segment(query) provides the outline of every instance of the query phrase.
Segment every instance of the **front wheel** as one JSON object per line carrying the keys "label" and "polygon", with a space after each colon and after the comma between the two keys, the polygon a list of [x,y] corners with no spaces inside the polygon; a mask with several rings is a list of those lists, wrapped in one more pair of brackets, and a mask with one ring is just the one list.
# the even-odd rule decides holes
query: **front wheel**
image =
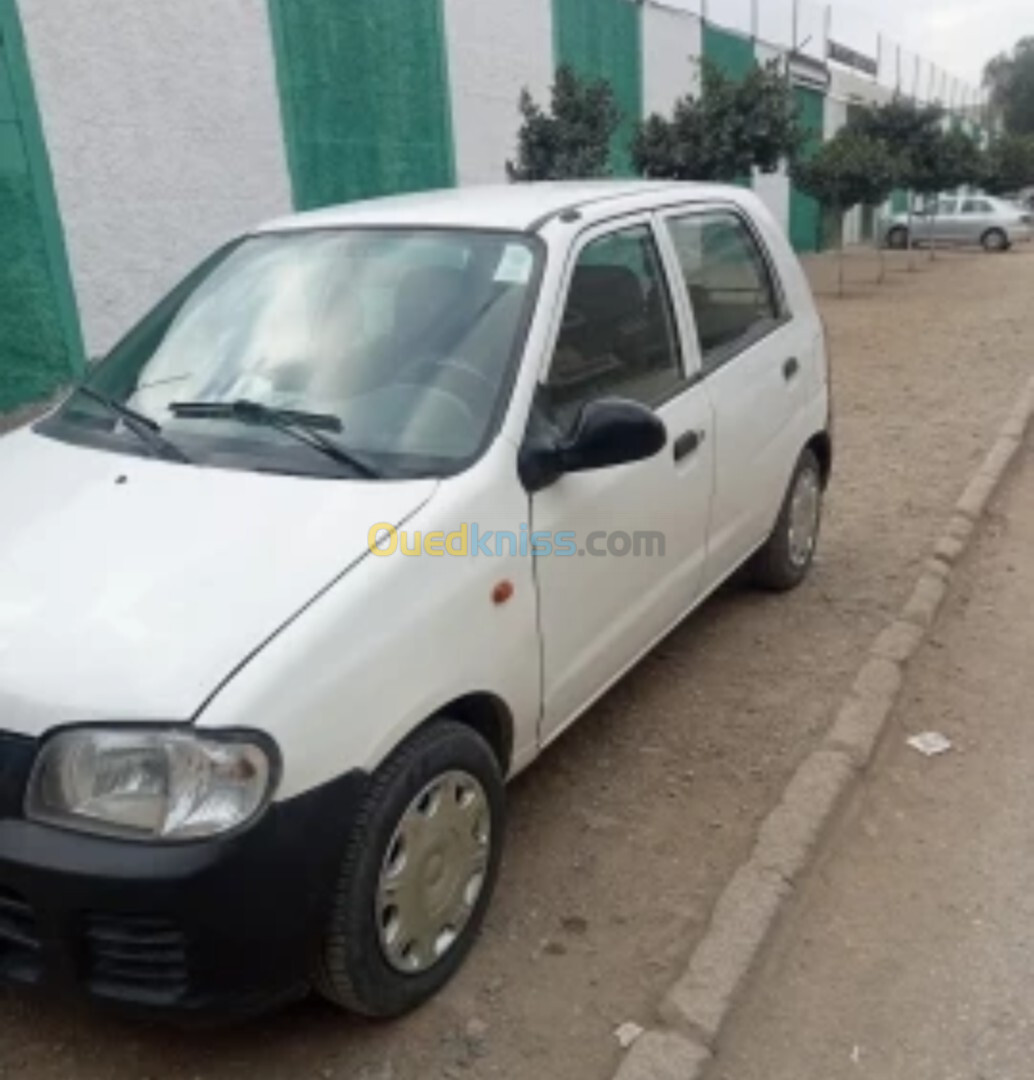
{"label": "front wheel", "polygon": [[756,585],[774,591],[787,591],[799,585],[805,578],[812,564],[820,530],[823,487],[821,468],[814,452],[806,447],[799,458],[774,528],[765,544],[754,557],[751,568]]}
{"label": "front wheel", "polygon": [[435,721],[404,743],[377,772],[349,838],[313,978],[317,990],[332,1003],[368,1017],[389,1018],[408,1012],[436,993],[461,966],[478,932],[498,874],[504,825],[504,786],[499,763],[485,740],[465,725],[444,719]]}
{"label": "front wheel", "polygon": [[998,253],[1006,251],[1010,245],[1008,237],[1004,231],[1000,229],[990,229],[983,236],[981,242],[985,250],[992,253]]}

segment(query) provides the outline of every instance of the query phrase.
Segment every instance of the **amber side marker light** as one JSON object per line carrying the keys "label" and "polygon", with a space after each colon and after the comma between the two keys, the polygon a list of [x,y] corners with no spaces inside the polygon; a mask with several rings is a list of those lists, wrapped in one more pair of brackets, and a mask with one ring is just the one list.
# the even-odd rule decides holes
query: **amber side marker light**
{"label": "amber side marker light", "polygon": [[496,605],[500,605],[506,603],[513,595],[515,590],[512,582],[508,580],[503,580],[496,584],[493,589],[491,594],[492,602]]}

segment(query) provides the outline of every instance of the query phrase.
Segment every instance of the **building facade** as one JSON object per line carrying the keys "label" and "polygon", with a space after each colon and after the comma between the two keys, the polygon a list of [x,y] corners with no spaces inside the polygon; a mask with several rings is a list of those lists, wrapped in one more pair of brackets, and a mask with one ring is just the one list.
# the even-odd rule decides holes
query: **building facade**
{"label": "building facade", "polygon": [[[628,138],[634,119],[669,108],[699,80],[695,61],[705,55],[733,74],[786,51],[741,31],[725,29],[673,4],[638,0],[0,0],[0,356],[0,411],[43,397],[113,345],[118,336],[209,250],[253,223],[297,209],[400,191],[502,180],[516,143],[518,94],[525,87],[544,101],[559,63],[610,80],[625,118],[612,155],[615,173],[629,173]],[[891,92],[876,80],[810,63],[793,77],[811,142],[827,137],[843,123],[852,100],[881,100]],[[802,251],[822,243],[818,208],[781,173],[753,177],[753,185]]]}

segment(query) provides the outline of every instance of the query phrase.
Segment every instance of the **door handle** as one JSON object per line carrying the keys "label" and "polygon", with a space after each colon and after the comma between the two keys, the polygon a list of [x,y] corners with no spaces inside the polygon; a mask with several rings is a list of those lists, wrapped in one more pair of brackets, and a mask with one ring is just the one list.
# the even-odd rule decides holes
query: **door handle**
{"label": "door handle", "polygon": [[688,430],[681,435],[673,442],[674,460],[679,461],[695,452],[704,440],[705,432],[694,430]]}
{"label": "door handle", "polygon": [[784,379],[788,382],[793,380],[799,371],[799,362],[796,357],[791,357],[784,362],[782,370]]}

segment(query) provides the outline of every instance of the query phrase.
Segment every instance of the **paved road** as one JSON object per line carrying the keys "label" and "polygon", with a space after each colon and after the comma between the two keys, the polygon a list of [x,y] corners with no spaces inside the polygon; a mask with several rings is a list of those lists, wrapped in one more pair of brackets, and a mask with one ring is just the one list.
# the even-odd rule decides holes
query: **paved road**
{"label": "paved road", "polygon": [[[1034,448],[1028,448],[1021,466],[1006,485],[974,550],[964,563],[933,639],[916,660],[900,707],[865,789],[828,845],[824,860],[809,880],[720,1047],[713,1075],[732,1080],[1025,1080],[1034,1074],[1034,584]],[[932,728],[950,736],[956,749],[929,761],[905,746],[906,736]]]}

